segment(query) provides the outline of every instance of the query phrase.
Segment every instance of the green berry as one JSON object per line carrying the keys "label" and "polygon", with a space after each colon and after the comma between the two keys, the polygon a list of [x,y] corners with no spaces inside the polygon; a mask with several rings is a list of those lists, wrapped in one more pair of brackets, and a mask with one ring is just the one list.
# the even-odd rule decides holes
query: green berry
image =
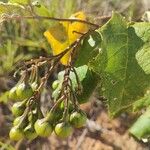
{"label": "green berry", "polygon": [[55,131],[56,135],[62,138],[65,138],[71,135],[73,131],[73,129],[71,125],[69,123],[61,122],[62,123],[58,123],[55,127]]}
{"label": "green berry", "polygon": [[26,107],[24,103],[20,102],[16,102],[16,104],[15,102],[11,109],[12,113],[14,116],[18,116],[22,115]]}
{"label": "green berry", "polygon": [[9,98],[15,100],[18,98],[16,93],[17,87],[16,86],[12,88],[9,92]]}
{"label": "green berry", "polygon": [[52,126],[47,120],[46,122],[44,117],[43,119],[40,119],[35,122],[34,127],[37,134],[42,137],[49,137],[47,136],[51,135],[52,131],[53,131]]}
{"label": "green berry", "polygon": [[16,126],[20,123],[22,116],[18,116],[20,117],[15,118],[14,122],[13,120],[13,125]]}
{"label": "green berry", "polygon": [[14,127],[10,130],[9,135],[10,139],[13,140],[17,141],[23,138],[24,136],[24,135],[21,129],[17,127]]}
{"label": "green berry", "polygon": [[70,116],[70,120],[71,126],[72,124],[75,128],[79,128],[85,126],[87,119],[87,117],[85,113],[81,112],[73,112]]}
{"label": "green berry", "polygon": [[27,99],[31,97],[33,95],[33,91],[31,86],[29,84],[21,83],[22,84],[18,85],[16,92],[18,97],[23,100],[23,99]]}
{"label": "green berry", "polygon": [[34,129],[34,128],[31,123],[24,129],[24,134],[27,139],[32,140],[36,138],[38,136]]}

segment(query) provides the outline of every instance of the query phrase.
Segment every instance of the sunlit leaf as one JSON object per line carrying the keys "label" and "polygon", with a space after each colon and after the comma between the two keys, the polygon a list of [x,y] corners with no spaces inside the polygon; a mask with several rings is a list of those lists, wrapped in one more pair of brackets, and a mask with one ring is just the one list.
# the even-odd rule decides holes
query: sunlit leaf
{"label": "sunlit leaf", "polygon": [[128,27],[127,23],[123,17],[116,13],[113,13],[112,17],[109,22],[99,29],[99,31],[102,37],[102,44],[100,54],[91,62],[90,66],[93,70],[99,74],[102,80],[102,93],[107,99],[107,103],[109,111],[111,116],[115,115],[122,110],[130,106],[137,100],[143,97],[150,84],[150,76],[146,75],[142,69],[138,64],[135,56],[138,51],[143,46],[144,42],[137,36],[133,27]]}

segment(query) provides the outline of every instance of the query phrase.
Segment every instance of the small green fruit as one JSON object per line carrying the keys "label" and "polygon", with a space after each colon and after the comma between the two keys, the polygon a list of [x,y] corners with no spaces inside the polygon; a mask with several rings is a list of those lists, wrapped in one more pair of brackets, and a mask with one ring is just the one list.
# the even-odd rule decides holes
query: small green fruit
{"label": "small green fruit", "polygon": [[27,139],[32,140],[36,138],[38,136],[34,129],[34,128],[31,123],[24,129],[24,134]]}
{"label": "small green fruit", "polygon": [[17,127],[14,127],[10,130],[9,135],[10,139],[13,140],[17,141],[23,138],[24,136],[24,135],[21,129]]}
{"label": "small green fruit", "polygon": [[71,126],[72,124],[75,128],[79,128],[85,126],[87,119],[87,117],[85,113],[81,112],[73,112],[70,116],[70,120]]}
{"label": "small green fruit", "polygon": [[44,117],[43,119],[40,119],[35,122],[34,127],[37,134],[42,137],[49,137],[47,136],[51,135],[52,131],[53,131],[52,126],[47,120],[46,122]]}
{"label": "small green fruit", "polygon": [[66,137],[70,136],[73,131],[73,130],[72,126],[68,123],[62,122],[63,123],[58,123],[55,127],[55,131],[56,135],[57,135],[62,138],[66,138]]}
{"label": "small green fruit", "polygon": [[22,116],[20,116],[16,118],[15,119],[13,122],[13,126],[17,126],[20,122],[22,118]]}
{"label": "small green fruit", "polygon": [[18,97],[21,99],[26,99],[30,98],[33,94],[33,92],[32,88],[29,84],[21,83],[22,84],[18,85],[16,92]]}
{"label": "small green fruit", "polygon": [[11,109],[13,115],[17,117],[18,116],[22,115],[25,109],[26,108],[24,103],[20,102],[16,102],[16,104],[15,102]]}
{"label": "small green fruit", "polygon": [[16,93],[17,87],[16,86],[12,88],[9,92],[9,98],[15,100],[18,98]]}

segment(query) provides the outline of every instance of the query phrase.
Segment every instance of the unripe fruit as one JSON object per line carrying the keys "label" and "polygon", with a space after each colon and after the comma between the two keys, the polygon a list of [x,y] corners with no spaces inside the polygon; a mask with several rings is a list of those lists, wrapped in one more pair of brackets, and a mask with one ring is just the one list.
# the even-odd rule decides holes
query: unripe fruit
{"label": "unripe fruit", "polygon": [[24,134],[27,139],[32,140],[34,139],[38,136],[34,129],[35,128],[31,125],[33,124],[29,124],[24,130]]}
{"label": "unripe fruit", "polygon": [[59,84],[59,80],[55,80],[52,84],[52,88],[55,90],[58,86]]}
{"label": "unripe fruit", "polygon": [[73,127],[78,128],[85,126],[87,119],[86,113],[85,115],[83,112],[73,112],[70,116],[70,122],[72,126],[73,124]]}
{"label": "unripe fruit", "polygon": [[11,109],[13,115],[17,117],[18,116],[22,115],[25,109],[26,108],[24,103],[20,102],[16,102],[16,104],[15,102]]}
{"label": "unripe fruit", "polygon": [[9,135],[10,139],[13,140],[17,141],[23,138],[24,136],[24,135],[21,129],[17,127],[14,127],[10,130]]}
{"label": "unripe fruit", "polygon": [[68,123],[62,122],[63,123],[58,123],[55,127],[55,131],[56,135],[62,138],[65,138],[71,135],[73,131],[73,130],[72,126]]}
{"label": "unripe fruit", "polygon": [[51,135],[52,131],[53,131],[52,126],[49,122],[45,120],[45,118],[41,119],[40,119],[35,122],[34,127],[37,134],[42,137],[49,137],[47,136]]}
{"label": "unripe fruit", "polygon": [[18,97],[20,98],[18,99],[26,99],[30,98],[33,94],[33,92],[32,88],[29,84],[21,83],[22,84],[18,85],[16,92]]}
{"label": "unripe fruit", "polygon": [[15,100],[17,99],[17,94],[16,93],[17,87],[16,86],[12,88],[9,92],[9,98]]}
{"label": "unripe fruit", "polygon": [[13,126],[16,126],[20,123],[22,116],[20,116],[16,118],[15,119],[13,122]]}

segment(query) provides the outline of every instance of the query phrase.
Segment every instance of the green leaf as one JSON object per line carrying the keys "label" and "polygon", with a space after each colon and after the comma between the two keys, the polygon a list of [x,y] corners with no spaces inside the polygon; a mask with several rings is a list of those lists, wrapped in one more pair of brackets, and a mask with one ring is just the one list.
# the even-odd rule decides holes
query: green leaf
{"label": "green leaf", "polygon": [[9,0],[10,3],[17,3],[23,5],[25,5],[29,3],[29,0]]}
{"label": "green leaf", "polygon": [[145,91],[146,91],[150,84],[150,76],[146,75],[138,64],[136,58],[135,60],[135,55],[139,49],[143,46],[143,41],[136,35],[133,27],[128,27],[127,23],[123,17],[117,13],[113,13],[112,17],[103,27],[99,29],[99,31],[102,37],[102,45],[100,53],[89,65],[92,70],[99,74],[102,80],[102,93],[107,99],[107,103],[110,115],[113,116],[115,115],[123,109],[127,108],[133,104],[133,102],[144,96]]}
{"label": "green leaf", "polygon": [[[98,82],[97,83],[97,79],[98,79],[96,74],[95,74],[89,70],[88,66],[84,65],[85,66],[81,66],[77,68],[75,68],[75,69],[78,75],[79,79],[79,80],[81,83],[83,87],[83,91],[81,95],[77,95],[79,102],[80,103],[84,103],[88,101],[88,99],[96,87]],[[61,71],[58,75],[59,84],[58,88],[54,91],[54,97],[57,98],[58,93],[61,88],[63,80],[64,72],[65,71]],[[73,89],[75,90],[76,86],[77,88],[77,83],[75,74],[72,71],[70,74],[70,78],[72,81]]]}
{"label": "green leaf", "polygon": [[142,109],[142,108],[150,106],[150,91],[148,90],[146,94],[143,96],[145,97],[143,97],[137,101],[133,103],[133,110],[134,112]]}
{"label": "green leaf", "polygon": [[130,129],[129,132],[134,136],[139,139],[139,140],[143,138],[147,138],[150,137],[150,107],[148,108],[147,108],[146,112],[141,115],[133,125]]}
{"label": "green leaf", "polygon": [[87,64],[88,64],[89,60],[93,58],[95,55],[96,54],[98,53],[98,49],[101,41],[101,38],[99,33],[95,31],[96,32],[92,32],[92,34],[91,34],[84,39],[82,43],[80,48],[79,48],[77,56],[77,60],[76,60],[75,64],[77,67],[80,66]]}
{"label": "green leaf", "polygon": [[150,74],[150,23],[142,22],[140,23],[135,23],[133,26],[138,37],[139,37],[143,40],[144,44],[141,49],[137,52],[136,57],[137,60],[139,64],[145,72],[146,74]]}
{"label": "green leaf", "polygon": [[88,69],[86,76],[81,82],[83,89],[82,93],[80,93],[82,94],[77,96],[78,98],[79,103],[81,104],[87,102],[95,89],[97,86],[99,79],[99,77],[95,73]]}

